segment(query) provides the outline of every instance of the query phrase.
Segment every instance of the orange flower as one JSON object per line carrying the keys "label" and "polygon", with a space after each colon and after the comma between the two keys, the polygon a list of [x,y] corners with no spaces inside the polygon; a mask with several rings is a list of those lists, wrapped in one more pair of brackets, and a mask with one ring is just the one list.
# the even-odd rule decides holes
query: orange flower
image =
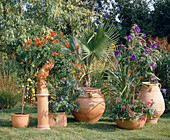
{"label": "orange flower", "polygon": [[80,46],[80,45],[75,46],[78,48],[75,50],[78,50]]}
{"label": "orange flower", "polygon": [[54,43],[51,43],[51,45],[54,45]]}
{"label": "orange flower", "polygon": [[83,68],[85,66],[81,65],[80,68]]}
{"label": "orange flower", "polygon": [[63,68],[63,70],[66,70],[66,68]]}
{"label": "orange flower", "polygon": [[59,39],[55,40],[53,41],[55,42],[59,42]]}
{"label": "orange flower", "polygon": [[50,33],[53,33],[53,31],[50,31]]}
{"label": "orange flower", "polygon": [[39,47],[42,48],[42,46]]}
{"label": "orange flower", "polygon": [[37,45],[39,43],[34,43],[32,44]]}
{"label": "orange flower", "polygon": [[40,41],[36,43],[40,45],[43,44],[43,41]]}
{"label": "orange flower", "polygon": [[59,46],[60,45],[63,43],[59,42]]}
{"label": "orange flower", "polygon": [[54,37],[56,33],[56,30],[54,33],[53,31],[51,37]]}
{"label": "orange flower", "polygon": [[75,50],[71,53],[74,53],[78,50]]}
{"label": "orange flower", "polygon": [[73,66],[76,68],[79,66],[77,65]]}
{"label": "orange flower", "polygon": [[41,40],[38,38],[35,39],[36,43],[37,42]]}
{"label": "orange flower", "polygon": [[47,35],[45,35],[42,37],[46,39],[47,37]]}
{"label": "orange flower", "polygon": [[45,40],[44,39],[43,44],[47,42],[47,40]]}
{"label": "orange flower", "polygon": [[51,37],[46,38],[48,39],[49,42],[51,39]]}
{"label": "orange flower", "polygon": [[63,32],[62,31],[59,35],[61,38],[63,36]]}
{"label": "orange flower", "polygon": [[31,41],[29,41],[25,44],[27,45],[31,45]]}
{"label": "orange flower", "polygon": [[63,52],[61,55],[60,53],[60,56],[64,56]]}
{"label": "orange flower", "polygon": [[56,56],[57,54],[57,52],[53,52],[53,56]]}
{"label": "orange flower", "polygon": [[29,39],[29,42],[32,42],[32,39]]}
{"label": "orange flower", "polygon": [[67,47],[69,47],[70,43],[69,45],[69,42],[66,42],[65,45]]}
{"label": "orange flower", "polygon": [[26,46],[26,43],[23,43],[22,46]]}
{"label": "orange flower", "polygon": [[29,48],[27,47],[26,45],[25,50]]}
{"label": "orange flower", "polygon": [[14,52],[12,55],[12,58],[16,57],[15,56]]}

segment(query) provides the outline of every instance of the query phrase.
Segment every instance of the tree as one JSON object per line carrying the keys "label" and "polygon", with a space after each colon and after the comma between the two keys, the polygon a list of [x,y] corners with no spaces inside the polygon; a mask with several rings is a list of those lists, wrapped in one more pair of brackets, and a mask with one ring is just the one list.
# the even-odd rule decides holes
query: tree
{"label": "tree", "polygon": [[154,30],[152,33],[153,37],[159,36],[158,37],[160,38],[167,37],[168,39],[169,44],[170,42],[170,23],[169,25],[170,17],[170,1],[168,0],[157,0],[154,5],[154,9],[156,9],[151,13],[152,19],[152,26]]}

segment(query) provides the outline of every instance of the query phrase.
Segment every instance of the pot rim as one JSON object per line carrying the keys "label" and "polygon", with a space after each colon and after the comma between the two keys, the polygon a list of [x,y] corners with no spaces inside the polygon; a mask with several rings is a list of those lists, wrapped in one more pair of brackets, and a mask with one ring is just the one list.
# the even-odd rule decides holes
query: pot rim
{"label": "pot rim", "polygon": [[[83,90],[86,92],[101,92],[101,89],[94,88],[90,87],[83,87]],[[82,88],[78,87],[80,88],[74,89],[76,90],[80,90]]]}
{"label": "pot rim", "polygon": [[22,113],[24,114],[18,113],[11,113],[11,116],[16,116],[20,117],[25,116],[30,116],[32,114],[28,113]]}
{"label": "pot rim", "polygon": [[150,82],[142,82],[142,85],[158,85],[158,83]]}
{"label": "pot rim", "polygon": [[49,114],[53,115],[57,113],[62,114],[67,114],[66,110],[65,112],[59,111],[60,112],[53,113],[49,112]]}

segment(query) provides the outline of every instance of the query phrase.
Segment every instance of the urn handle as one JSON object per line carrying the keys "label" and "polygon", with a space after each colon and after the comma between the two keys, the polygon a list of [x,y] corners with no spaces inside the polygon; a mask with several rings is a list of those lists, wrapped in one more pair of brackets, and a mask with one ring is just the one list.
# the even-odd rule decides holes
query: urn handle
{"label": "urn handle", "polygon": [[92,93],[88,93],[90,99],[91,97],[92,99]]}
{"label": "urn handle", "polygon": [[161,84],[159,82],[158,86],[161,90]]}

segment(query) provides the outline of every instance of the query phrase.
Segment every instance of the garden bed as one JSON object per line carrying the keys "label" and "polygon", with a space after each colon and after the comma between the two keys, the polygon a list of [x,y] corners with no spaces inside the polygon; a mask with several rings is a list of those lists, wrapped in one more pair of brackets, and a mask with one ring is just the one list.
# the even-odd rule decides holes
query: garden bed
{"label": "garden bed", "polygon": [[36,140],[43,139],[55,139],[60,140],[64,139],[69,140],[80,140],[87,139],[91,140],[98,139],[110,139],[108,140],[115,139],[169,139],[170,137],[170,114],[164,114],[159,120],[157,124],[145,124],[145,125],[142,129],[136,130],[127,130],[118,128],[114,122],[110,122],[108,117],[106,113],[104,113],[103,117],[96,123],[89,123],[77,122],[70,114],[68,117],[68,126],[66,127],[53,127],[52,126],[50,130],[40,130],[36,128],[37,126],[37,108],[35,107],[25,107],[25,113],[31,113],[30,123],[28,127],[28,128],[23,129],[19,128],[13,128],[12,126],[10,113],[14,112],[18,112],[22,109],[17,108],[9,110],[1,111],[0,112],[0,139],[22,139],[26,140],[27,139],[31,140],[32,139]]}

